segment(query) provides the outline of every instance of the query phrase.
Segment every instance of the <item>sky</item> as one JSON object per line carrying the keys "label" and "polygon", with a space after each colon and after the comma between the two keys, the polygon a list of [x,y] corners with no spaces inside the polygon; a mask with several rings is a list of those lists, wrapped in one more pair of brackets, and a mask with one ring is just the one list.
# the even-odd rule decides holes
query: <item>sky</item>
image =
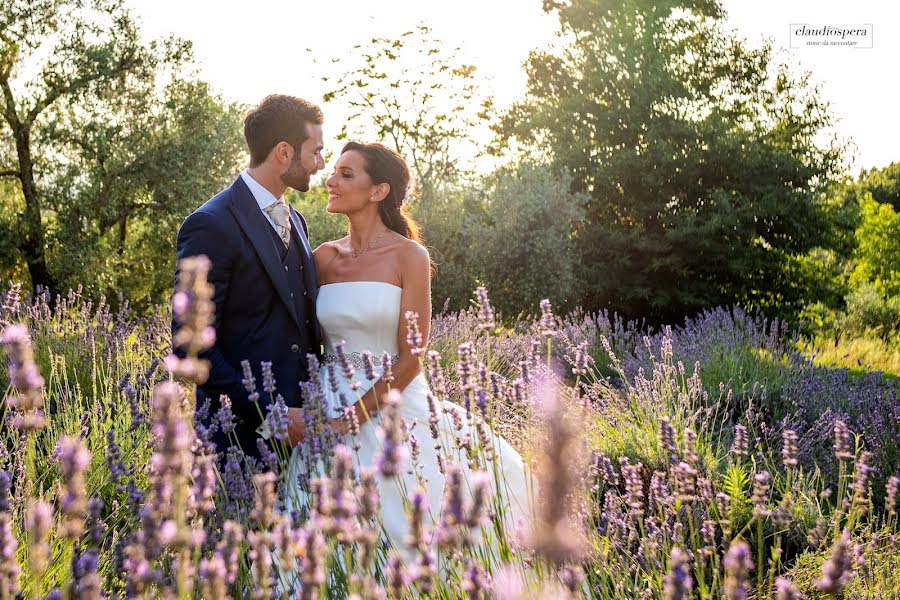
{"label": "sky", "polygon": [[[354,44],[364,43],[372,37],[396,36],[422,22],[433,28],[433,34],[451,47],[460,47],[459,58],[477,66],[484,85],[498,107],[506,107],[524,94],[526,79],[522,66],[531,50],[551,44],[559,21],[541,10],[542,0],[455,0],[451,2],[412,0],[339,0],[332,2],[301,0],[128,0],[128,5],[139,15],[145,35],[152,37],[174,34],[192,41],[201,76],[227,100],[253,104],[271,92],[294,94],[319,104],[327,87],[319,78],[330,69],[341,69],[342,62],[332,63],[331,59],[352,56]],[[900,54],[900,3],[881,0],[723,0],[728,16],[726,24],[755,46],[768,37],[787,61],[811,73],[838,120],[835,134],[852,141],[852,169],[882,167],[900,159],[900,120],[896,116],[897,64]],[[789,31],[791,23],[843,26],[871,23],[874,30],[874,48],[816,47],[790,49]],[[326,114],[326,137],[336,133],[344,111],[340,105],[322,104]],[[313,63],[305,49],[310,47],[316,59]],[[337,141],[326,147],[337,150]]]}

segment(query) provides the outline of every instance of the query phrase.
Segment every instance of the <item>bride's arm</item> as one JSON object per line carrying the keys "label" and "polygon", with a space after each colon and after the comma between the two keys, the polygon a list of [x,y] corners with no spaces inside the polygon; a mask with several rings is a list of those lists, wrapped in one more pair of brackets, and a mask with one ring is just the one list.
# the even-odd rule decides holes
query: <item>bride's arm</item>
{"label": "bride's arm", "polygon": [[[412,354],[408,339],[406,312],[418,313],[418,326],[421,337],[420,348],[424,349],[427,345],[430,330],[431,316],[431,264],[429,254],[426,248],[415,242],[405,243],[399,263],[402,292],[398,333],[398,342],[399,358],[392,368],[393,381],[390,388],[403,391],[421,371],[419,357]],[[365,422],[367,412],[370,417],[379,409],[379,400],[383,400],[388,392],[388,384],[380,379],[360,399],[365,408],[365,413],[358,403],[351,406],[359,423]]]}

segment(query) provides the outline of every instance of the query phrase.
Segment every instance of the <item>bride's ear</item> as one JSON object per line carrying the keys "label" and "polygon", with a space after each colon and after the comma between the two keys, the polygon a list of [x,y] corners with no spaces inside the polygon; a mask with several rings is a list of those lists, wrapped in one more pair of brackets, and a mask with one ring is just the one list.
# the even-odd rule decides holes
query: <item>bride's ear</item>
{"label": "bride's ear", "polygon": [[390,191],[390,185],[387,183],[376,184],[373,194],[370,197],[370,201],[377,202],[381,202],[386,198]]}

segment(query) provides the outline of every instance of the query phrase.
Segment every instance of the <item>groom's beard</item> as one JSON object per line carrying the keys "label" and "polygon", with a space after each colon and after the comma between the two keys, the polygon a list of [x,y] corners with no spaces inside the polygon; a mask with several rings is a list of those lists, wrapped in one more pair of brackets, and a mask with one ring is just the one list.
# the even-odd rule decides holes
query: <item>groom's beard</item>
{"label": "groom's beard", "polygon": [[311,174],[305,170],[299,160],[294,160],[287,171],[281,177],[282,182],[289,187],[301,192],[308,192]]}

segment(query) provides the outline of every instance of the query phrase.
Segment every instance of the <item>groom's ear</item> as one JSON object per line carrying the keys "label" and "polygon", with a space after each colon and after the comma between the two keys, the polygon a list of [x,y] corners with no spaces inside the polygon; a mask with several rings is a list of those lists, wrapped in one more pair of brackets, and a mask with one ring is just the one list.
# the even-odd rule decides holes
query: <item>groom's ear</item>
{"label": "groom's ear", "polygon": [[293,155],[294,149],[287,141],[280,141],[275,145],[270,153],[270,158],[274,158],[279,165],[283,166],[290,165]]}

